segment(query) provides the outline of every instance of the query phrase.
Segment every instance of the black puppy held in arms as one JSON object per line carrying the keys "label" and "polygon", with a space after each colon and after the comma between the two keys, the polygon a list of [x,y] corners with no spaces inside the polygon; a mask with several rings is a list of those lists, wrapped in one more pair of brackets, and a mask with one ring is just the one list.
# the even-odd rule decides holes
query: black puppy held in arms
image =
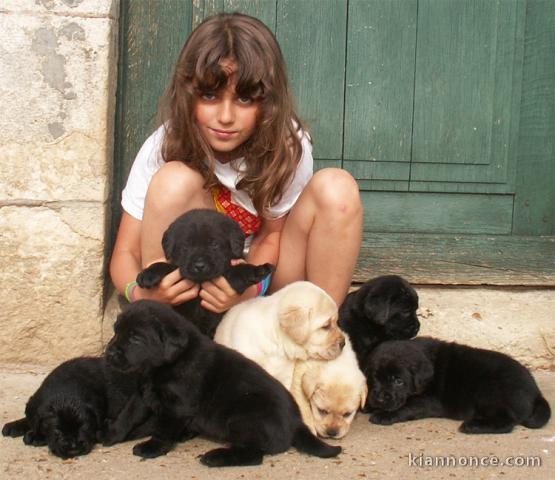
{"label": "black puppy held in arms", "polygon": [[374,278],[368,281],[357,290],[348,294],[339,310],[339,327],[348,334],[361,369],[367,356],[377,344],[387,340],[402,340],[412,338],[418,333],[420,326],[416,313],[418,306],[418,295],[412,286],[403,278],[395,275],[388,275]]}
{"label": "black puppy held in arms", "polygon": [[[282,385],[259,366],[239,353],[215,343],[203,334],[190,322],[167,305],[147,300],[140,300],[130,305],[118,318],[115,324],[115,334],[107,349],[107,357],[113,366],[125,372],[143,371],[143,400],[155,412],[158,422],[151,439],[135,446],[132,453],[145,458],[151,458],[168,453],[177,441],[184,441],[198,435],[230,444],[229,448],[219,448],[203,454],[200,461],[207,466],[257,465],[261,463],[265,454],[275,454],[285,451],[292,445],[302,452],[321,457],[332,457],[340,454],[341,448],[328,445],[313,435],[302,421],[299,410],[292,396]],[[130,417],[117,420],[122,424],[135,424],[130,411]]]}
{"label": "black puppy held in arms", "polygon": [[[245,238],[244,233],[236,222],[222,213],[208,209],[194,209],[180,216],[168,227],[163,236],[162,245],[165,256],[169,263],[161,262],[154,263],[140,273],[137,278],[138,285],[143,288],[152,288],[158,285],[164,276],[178,268],[182,277],[198,284],[223,276],[238,294],[242,294],[249,287],[258,283],[274,271],[274,267],[268,263],[258,266],[244,263],[232,266],[230,260],[243,258]],[[178,312],[195,323],[202,332],[212,338],[223,314],[213,313],[200,306],[200,296],[175,307]]]}
{"label": "black puppy held in arms", "polygon": [[23,436],[24,444],[35,446],[48,446],[52,453],[64,459],[86,454],[91,451],[102,428],[107,408],[105,390],[103,359],[99,358],[83,357],[67,361],[58,366],[46,377],[37,391],[31,396],[26,405],[24,418],[5,424],[2,430],[4,436],[16,437]]}
{"label": "black puppy held in arms", "polygon": [[369,389],[366,411],[372,411],[370,421],[377,424],[389,425],[394,423],[430,417],[444,417],[463,421],[458,430],[465,433],[510,433],[517,424],[530,428],[542,428],[548,421],[551,414],[550,408],[529,371],[517,361],[505,354],[425,337],[411,340],[386,342],[378,346],[370,356],[366,371]]}

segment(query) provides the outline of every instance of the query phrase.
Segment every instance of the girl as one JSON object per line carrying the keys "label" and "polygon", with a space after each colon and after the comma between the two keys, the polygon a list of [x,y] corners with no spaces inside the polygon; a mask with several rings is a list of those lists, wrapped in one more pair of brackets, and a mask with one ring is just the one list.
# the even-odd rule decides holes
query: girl
{"label": "girl", "polygon": [[[324,169],[312,175],[311,139],[294,109],[281,50],[271,31],[257,19],[237,13],[216,15],[207,19],[193,31],[180,54],[172,79],[161,104],[161,125],[147,140],[137,155],[122,195],[123,213],[110,266],[111,277],[117,289],[131,301],[146,298],[177,305],[200,295],[204,307],[215,312],[223,312],[239,302],[263,293],[270,282],[270,293],[296,280],[306,279],[322,287],[341,305],[348,290],[361,243],[362,211],[357,184],[348,173],[340,169]],[[153,262],[164,260],[161,238],[168,225],[180,215],[193,208],[215,208],[236,219],[251,241],[246,261],[253,264],[271,263],[277,266],[271,280],[250,288],[239,297],[223,277],[198,285],[181,278],[178,270],[168,274],[157,288],[148,290],[138,287],[134,281],[140,271]]]}

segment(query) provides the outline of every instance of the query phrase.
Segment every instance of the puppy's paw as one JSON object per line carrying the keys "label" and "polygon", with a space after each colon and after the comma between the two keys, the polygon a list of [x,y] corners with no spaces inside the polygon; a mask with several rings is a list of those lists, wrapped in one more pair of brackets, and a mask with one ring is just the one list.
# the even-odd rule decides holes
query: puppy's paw
{"label": "puppy's paw", "polygon": [[198,457],[203,465],[210,467],[243,466],[249,466],[260,465],[263,461],[263,453],[254,449],[249,449],[238,447],[233,447],[229,448],[218,448],[210,451]]}
{"label": "puppy's paw", "polygon": [[13,438],[22,436],[29,430],[29,426],[26,417],[18,420],[6,423],[2,430],[2,435]]}
{"label": "puppy's paw", "polygon": [[173,444],[156,438],[152,438],[148,440],[135,445],[133,448],[133,454],[140,457],[145,458],[155,458],[159,456],[167,454],[173,447]]}
{"label": "puppy's paw", "polygon": [[378,411],[372,413],[369,420],[372,423],[380,425],[392,425],[398,421],[394,412]]}
{"label": "puppy's paw", "polygon": [[155,287],[159,285],[164,276],[165,276],[177,268],[170,264],[163,262],[158,262],[151,265],[147,268],[138,274],[136,281],[139,287],[148,289]]}
{"label": "puppy's paw", "polygon": [[116,430],[111,428],[108,428],[102,432],[97,432],[97,439],[104,447],[112,446],[125,440],[121,436]]}
{"label": "puppy's paw", "polygon": [[272,264],[268,263],[261,265],[254,265],[246,263],[239,263],[241,264],[234,265],[225,276],[231,286],[238,294],[242,294],[247,288],[258,283],[264,279],[276,269]]}
{"label": "puppy's paw", "polygon": [[266,263],[262,265],[255,266],[255,269],[253,273],[254,277],[258,278],[259,279],[255,281],[258,282],[262,280],[275,271],[275,267],[271,264],[270,263]]}
{"label": "puppy's paw", "polygon": [[470,419],[463,422],[459,427],[459,432],[467,434],[493,434],[510,433],[514,429],[515,425],[512,421],[495,422],[491,419],[487,420]]}
{"label": "puppy's paw", "polygon": [[26,432],[23,438],[23,440],[24,444],[38,447],[47,445],[47,441],[46,440],[43,436],[39,435],[34,432],[30,430]]}

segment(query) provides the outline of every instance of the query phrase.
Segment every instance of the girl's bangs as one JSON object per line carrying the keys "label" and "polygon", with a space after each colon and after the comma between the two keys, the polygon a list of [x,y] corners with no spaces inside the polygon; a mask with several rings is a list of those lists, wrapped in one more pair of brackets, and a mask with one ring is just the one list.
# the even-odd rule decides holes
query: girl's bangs
{"label": "girl's bangs", "polygon": [[[222,67],[219,62],[225,57],[221,57],[203,65],[201,59],[197,62],[193,83],[194,88],[197,94],[213,93],[225,89],[228,85],[230,76],[229,72]],[[267,92],[266,84],[261,73],[261,69],[253,65],[238,62],[233,60],[237,68],[233,75],[236,82],[235,89],[238,96],[250,98],[254,100],[262,100]]]}
{"label": "girl's bangs", "polygon": [[200,94],[216,92],[225,88],[228,82],[228,75],[218,62],[207,64],[202,66],[197,64],[193,82],[195,90]]}
{"label": "girl's bangs", "polygon": [[236,82],[236,92],[239,96],[251,98],[253,100],[261,100],[265,98],[268,90],[268,86],[260,70],[262,70],[256,66],[251,64],[243,64],[245,63],[239,65],[235,74]]}

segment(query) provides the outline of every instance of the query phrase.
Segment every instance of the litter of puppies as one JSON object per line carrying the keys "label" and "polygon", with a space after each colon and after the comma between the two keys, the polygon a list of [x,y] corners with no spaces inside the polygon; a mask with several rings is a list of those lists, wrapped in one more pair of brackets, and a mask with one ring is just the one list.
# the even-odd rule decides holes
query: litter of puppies
{"label": "litter of puppies", "polygon": [[[348,295],[340,308],[324,290],[309,282],[295,282],[270,295],[240,303],[222,315],[203,310],[199,302],[189,302],[179,309],[145,299],[132,303],[117,318],[114,335],[103,356],[75,358],[56,367],[27,402],[24,417],[4,425],[2,435],[22,438],[26,445],[47,446],[53,454],[65,459],[89,453],[97,442],[107,446],[129,440],[151,437],[134,446],[132,454],[149,459],[168,453],[175,445],[200,435],[229,445],[204,453],[199,460],[208,467],[262,464],[264,456],[284,452],[292,446],[306,454],[324,458],[339,456],[342,447],[329,445],[317,437],[339,439],[345,437],[358,410],[369,414],[371,424],[387,425],[429,417],[444,417],[462,421],[458,429],[465,434],[511,432],[516,425],[540,429],[550,420],[551,410],[527,368],[505,354],[416,335],[421,327],[417,317],[418,295],[412,286],[399,276],[384,276],[369,280],[358,290]],[[245,237],[223,215],[207,210],[195,210],[177,219],[164,234],[163,247],[169,263],[156,263],[139,274],[138,282],[144,287],[155,286],[165,274],[178,268],[183,277],[200,282],[223,275],[238,293],[264,279],[274,268],[270,265],[231,264],[231,260],[242,257]]]}

